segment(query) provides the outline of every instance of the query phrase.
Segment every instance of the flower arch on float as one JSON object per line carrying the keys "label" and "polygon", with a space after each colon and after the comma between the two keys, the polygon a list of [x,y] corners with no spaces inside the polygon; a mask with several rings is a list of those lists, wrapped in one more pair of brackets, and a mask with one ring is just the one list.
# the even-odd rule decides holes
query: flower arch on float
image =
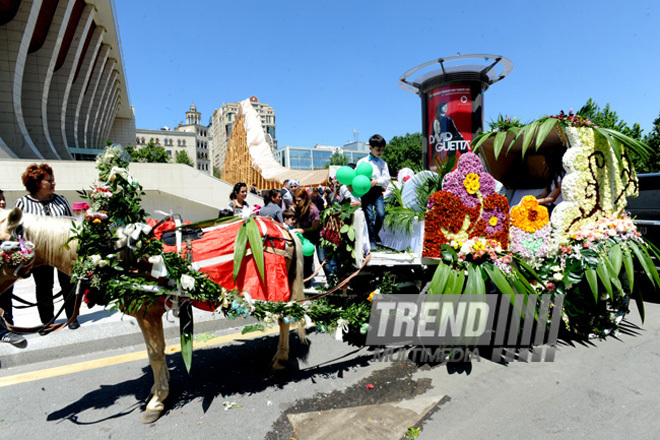
{"label": "flower arch on float", "polygon": [[455,170],[445,175],[442,185],[443,190],[432,194],[429,199],[425,216],[423,256],[430,258],[441,258],[442,244],[448,244],[453,241],[460,242],[475,238],[484,238],[497,241],[505,251],[508,247],[509,223],[509,206],[505,197],[495,193],[495,179],[485,171],[480,159],[476,154],[469,152],[461,155]]}
{"label": "flower arch on float", "polygon": [[[558,245],[567,241],[569,236],[583,226],[598,219],[615,216],[623,212],[627,202],[626,197],[635,197],[638,193],[638,181],[630,162],[625,148],[617,141],[612,147],[606,138],[588,127],[566,127],[565,131],[568,141],[568,149],[563,158],[563,166],[567,173],[562,180],[562,193],[564,201],[555,208],[551,220],[554,240]],[[616,148],[621,158],[620,164],[612,148]]]}

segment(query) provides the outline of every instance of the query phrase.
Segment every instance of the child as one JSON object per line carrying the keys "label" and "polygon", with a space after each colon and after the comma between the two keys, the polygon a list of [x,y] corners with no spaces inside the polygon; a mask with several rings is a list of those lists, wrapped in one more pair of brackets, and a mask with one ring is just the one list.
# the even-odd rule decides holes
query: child
{"label": "child", "polygon": [[290,208],[285,210],[282,213],[282,217],[284,222],[288,227],[291,231],[292,230],[296,228],[295,213],[293,209]]}
{"label": "child", "polygon": [[375,134],[369,140],[370,155],[358,160],[357,165],[365,161],[373,166],[373,172],[371,178],[371,190],[361,198],[362,204],[362,208],[365,214],[372,249],[376,248],[380,242],[379,233],[382,227],[383,221],[385,214],[383,194],[390,181],[390,176],[387,163],[381,157],[387,144],[385,140],[380,134]]}

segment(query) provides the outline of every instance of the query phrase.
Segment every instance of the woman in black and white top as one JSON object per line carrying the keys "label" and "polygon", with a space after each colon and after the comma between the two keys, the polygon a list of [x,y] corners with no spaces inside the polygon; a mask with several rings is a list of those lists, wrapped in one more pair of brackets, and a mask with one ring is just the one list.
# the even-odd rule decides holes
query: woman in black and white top
{"label": "woman in black and white top", "polygon": [[[56,217],[73,217],[73,213],[66,198],[55,193],[55,180],[52,168],[46,164],[37,165],[32,163],[22,175],[22,181],[29,194],[20,198],[16,201],[15,206],[20,208],[23,212],[36,215]],[[32,273],[36,287],[36,296],[40,318],[43,324],[47,324],[54,318],[53,290],[54,280],[54,268],[50,266],[41,266],[33,268]],[[75,304],[75,296],[70,294],[72,287],[69,276],[58,270],[58,278],[65,300],[65,311],[68,318],[73,315]],[[79,328],[80,324],[75,320],[69,326],[70,330]]]}

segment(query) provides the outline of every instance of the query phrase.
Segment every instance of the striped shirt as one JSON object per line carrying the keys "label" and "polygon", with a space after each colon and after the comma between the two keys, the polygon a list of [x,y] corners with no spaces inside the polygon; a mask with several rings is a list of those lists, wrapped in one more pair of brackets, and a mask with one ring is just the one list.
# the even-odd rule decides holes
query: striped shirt
{"label": "striped shirt", "polygon": [[35,199],[28,195],[18,198],[15,203],[15,206],[19,208],[25,213],[44,216],[63,217],[73,217],[73,212],[66,198],[60,195],[54,194],[53,199],[48,202],[42,202]]}

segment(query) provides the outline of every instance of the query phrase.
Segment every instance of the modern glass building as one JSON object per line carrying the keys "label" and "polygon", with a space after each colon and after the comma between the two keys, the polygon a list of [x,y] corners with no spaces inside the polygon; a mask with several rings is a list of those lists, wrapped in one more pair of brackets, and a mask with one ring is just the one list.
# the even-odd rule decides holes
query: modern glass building
{"label": "modern glass building", "polygon": [[275,158],[282,166],[293,169],[300,170],[310,170],[323,169],[328,166],[331,156],[336,152],[346,155],[350,163],[355,163],[361,158],[369,154],[368,146],[365,145],[352,145],[353,143],[343,147],[333,146],[326,146],[318,145],[313,148],[286,146],[273,152]]}

